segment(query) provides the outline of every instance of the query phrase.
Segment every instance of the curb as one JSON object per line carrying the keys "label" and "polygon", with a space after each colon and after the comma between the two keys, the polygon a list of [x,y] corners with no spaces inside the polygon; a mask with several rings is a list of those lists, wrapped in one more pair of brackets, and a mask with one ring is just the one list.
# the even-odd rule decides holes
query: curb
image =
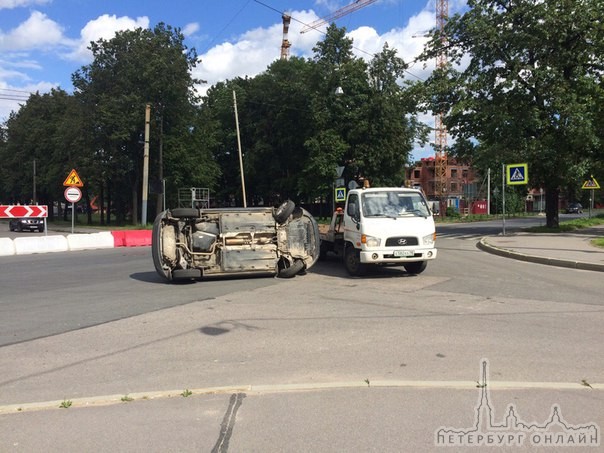
{"label": "curb", "polygon": [[[14,414],[26,412],[53,410],[59,410],[65,408],[87,408],[122,404],[134,401],[196,396],[241,393],[260,395],[294,392],[302,392],[328,390],[386,388],[413,389],[436,389],[467,390],[477,388],[476,381],[436,381],[388,380],[362,381],[343,381],[288,384],[250,384],[214,387],[193,388],[184,390],[158,390],[154,391],[84,397],[65,400],[44,401],[16,404],[0,405],[0,415]],[[584,384],[573,382],[529,382],[507,381],[495,381],[487,383],[492,390],[505,390],[548,389],[578,391],[591,391],[604,390],[604,383],[598,383],[590,384],[588,389]],[[68,406],[64,406],[66,402],[70,402]]]}
{"label": "curb", "polygon": [[544,257],[524,254],[515,251],[494,246],[487,243],[487,237],[483,237],[477,244],[478,248],[486,252],[500,256],[527,262],[574,269],[594,271],[604,272],[604,264],[591,263],[580,261],[566,260],[548,257]]}

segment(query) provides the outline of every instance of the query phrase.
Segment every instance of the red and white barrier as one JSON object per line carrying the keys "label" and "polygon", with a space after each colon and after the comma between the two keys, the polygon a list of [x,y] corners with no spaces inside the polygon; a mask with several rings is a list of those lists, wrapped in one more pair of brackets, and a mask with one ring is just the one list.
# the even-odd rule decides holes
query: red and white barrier
{"label": "red and white barrier", "polygon": [[28,254],[86,250],[103,249],[121,247],[131,247],[150,246],[152,234],[151,230],[121,230],[119,231],[103,232],[84,234],[52,235],[42,236],[19,237],[14,239],[6,238],[0,238],[0,256],[20,255]]}

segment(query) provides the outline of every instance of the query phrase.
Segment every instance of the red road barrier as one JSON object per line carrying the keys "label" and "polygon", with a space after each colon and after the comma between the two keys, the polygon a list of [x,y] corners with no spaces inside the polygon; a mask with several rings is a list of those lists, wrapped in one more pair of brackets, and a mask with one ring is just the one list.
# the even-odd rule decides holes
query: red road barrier
{"label": "red road barrier", "polygon": [[126,247],[147,246],[151,246],[152,230],[122,230],[120,231],[113,231],[111,232],[114,238],[114,247]]}

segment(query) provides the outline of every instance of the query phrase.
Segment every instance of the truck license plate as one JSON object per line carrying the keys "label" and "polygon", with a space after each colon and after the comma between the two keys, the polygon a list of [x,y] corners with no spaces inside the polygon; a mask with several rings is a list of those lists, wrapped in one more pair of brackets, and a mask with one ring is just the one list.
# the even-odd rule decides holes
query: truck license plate
{"label": "truck license plate", "polygon": [[394,252],[394,256],[397,257],[407,257],[414,256],[415,252],[414,251],[402,250],[397,250],[395,251]]}

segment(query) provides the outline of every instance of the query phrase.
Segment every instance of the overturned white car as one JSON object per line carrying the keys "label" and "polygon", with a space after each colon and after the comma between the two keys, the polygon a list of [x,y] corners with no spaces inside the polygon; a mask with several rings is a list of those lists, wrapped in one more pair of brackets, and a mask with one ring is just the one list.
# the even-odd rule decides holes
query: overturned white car
{"label": "overturned white car", "polygon": [[304,272],[314,264],[319,256],[320,242],[317,222],[308,212],[288,200],[277,208],[220,208],[209,209],[177,208],[161,212],[154,221],[152,237],[152,256],[158,274],[169,281],[199,279],[204,276],[265,274],[288,278]]}

